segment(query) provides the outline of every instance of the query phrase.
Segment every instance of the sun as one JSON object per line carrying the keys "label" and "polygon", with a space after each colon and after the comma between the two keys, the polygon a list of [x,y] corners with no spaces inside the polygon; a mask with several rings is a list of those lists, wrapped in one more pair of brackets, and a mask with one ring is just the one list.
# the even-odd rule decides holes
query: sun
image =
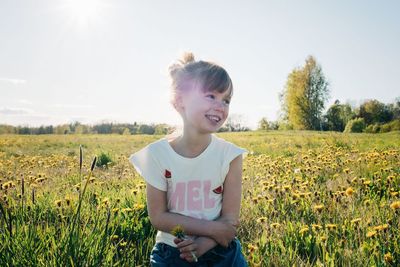
{"label": "sun", "polygon": [[81,30],[85,30],[97,24],[102,18],[104,14],[106,9],[109,5],[103,0],[64,0],[63,3],[62,8],[65,12],[68,17],[69,23],[74,25]]}

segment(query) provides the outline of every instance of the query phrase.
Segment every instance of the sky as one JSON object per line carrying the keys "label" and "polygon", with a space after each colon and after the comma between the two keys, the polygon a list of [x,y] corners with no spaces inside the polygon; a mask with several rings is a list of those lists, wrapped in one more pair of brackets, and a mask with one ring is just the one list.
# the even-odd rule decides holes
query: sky
{"label": "sky", "polygon": [[37,126],[44,125],[55,125],[77,121],[86,124],[95,124],[103,121],[123,123],[164,123],[175,125],[182,123],[180,117],[169,102],[170,88],[167,67],[186,51],[192,51],[196,59],[216,62],[225,68],[233,79],[234,93],[230,108],[230,114],[250,128],[255,128],[262,117],[272,120],[278,119],[280,107],[279,94],[284,88],[288,74],[294,69],[303,66],[309,54],[315,57],[329,83],[330,97],[326,104],[327,108],[337,99],[344,103],[348,102],[355,106],[367,99],[376,99],[384,103],[392,103],[400,94],[399,80],[400,76],[400,1],[357,1],[343,0],[331,1],[295,0],[271,1],[205,0],[201,1],[181,0],[138,1],[122,0],[0,0],[0,124]]}

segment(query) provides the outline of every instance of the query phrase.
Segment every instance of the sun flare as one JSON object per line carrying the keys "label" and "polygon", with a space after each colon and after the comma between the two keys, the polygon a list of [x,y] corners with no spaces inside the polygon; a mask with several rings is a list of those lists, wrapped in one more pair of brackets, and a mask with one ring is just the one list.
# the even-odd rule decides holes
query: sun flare
{"label": "sun flare", "polygon": [[78,29],[86,29],[99,22],[102,18],[104,14],[103,14],[107,6],[104,0],[64,0],[63,8],[67,14],[70,24],[74,24]]}

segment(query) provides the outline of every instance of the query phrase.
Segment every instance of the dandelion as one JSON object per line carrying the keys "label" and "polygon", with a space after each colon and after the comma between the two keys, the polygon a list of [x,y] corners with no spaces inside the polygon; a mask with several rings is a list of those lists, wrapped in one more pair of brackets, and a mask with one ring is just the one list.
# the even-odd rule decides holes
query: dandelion
{"label": "dandelion", "polygon": [[134,204],[133,208],[135,209],[133,210],[141,210],[145,208],[145,205],[143,204]]}
{"label": "dandelion", "polygon": [[133,211],[133,209],[131,208],[126,208],[122,209],[122,212],[127,213],[129,213]]}
{"label": "dandelion", "polygon": [[265,217],[261,217],[257,219],[258,224],[259,223],[263,223],[266,222],[267,218]]}
{"label": "dandelion", "polygon": [[[182,226],[181,225],[177,225],[171,230],[171,234],[176,237],[180,239],[184,239],[186,238],[184,230]],[[194,262],[196,262],[198,261],[197,256],[193,253],[195,252],[191,251],[191,255],[193,258]]]}
{"label": "dandelion", "polygon": [[377,233],[378,232],[374,230],[372,231],[367,232],[366,237],[369,238],[374,237]]}
{"label": "dandelion", "polygon": [[117,208],[115,208],[111,211],[116,215],[117,215],[119,211],[119,210],[118,206]]}
{"label": "dandelion", "polygon": [[390,205],[390,207],[391,209],[396,210],[400,209],[400,201],[396,201],[394,202]]}
{"label": "dandelion", "polygon": [[110,237],[111,241],[115,241],[113,242],[118,241],[119,237],[118,235],[113,235]]}
{"label": "dandelion", "polygon": [[359,224],[361,222],[361,218],[358,218],[351,220],[351,224]]}
{"label": "dandelion", "polygon": [[346,189],[345,194],[348,196],[352,196],[354,192],[353,188],[351,187],[350,187]]}
{"label": "dandelion", "polygon": [[319,205],[315,205],[314,207],[314,210],[317,212],[321,212],[323,210],[324,206],[323,204]]}
{"label": "dandelion", "polygon": [[248,244],[248,247],[249,253],[253,253],[254,251],[258,250],[258,247],[256,245]]}
{"label": "dandelion", "polygon": [[385,254],[384,257],[384,261],[387,263],[391,264],[393,261],[393,257],[390,252],[389,252]]}
{"label": "dandelion", "polygon": [[279,227],[281,224],[279,223],[273,223],[269,226],[274,229]]}
{"label": "dandelion", "polygon": [[315,231],[322,229],[322,226],[318,224],[312,224],[312,229]]}
{"label": "dandelion", "polygon": [[67,206],[69,206],[71,202],[71,199],[68,197],[65,198],[65,199]]}
{"label": "dandelion", "polygon": [[329,230],[336,230],[337,228],[337,224],[326,224],[326,228]]}
{"label": "dandelion", "polygon": [[304,227],[300,229],[299,234],[301,234],[301,235],[308,231],[309,231],[309,227]]}
{"label": "dandelion", "polygon": [[369,180],[367,180],[362,183],[367,186],[371,184],[371,181]]}
{"label": "dandelion", "polygon": [[373,229],[376,231],[384,231],[388,229],[389,225],[387,224],[382,224],[384,225],[375,226]]}
{"label": "dandelion", "polygon": [[61,207],[62,200],[61,202],[61,200],[57,200],[54,202],[57,207]]}
{"label": "dandelion", "polygon": [[174,227],[171,232],[172,235],[178,238],[183,239],[185,238],[185,235],[183,227],[180,225],[178,225]]}

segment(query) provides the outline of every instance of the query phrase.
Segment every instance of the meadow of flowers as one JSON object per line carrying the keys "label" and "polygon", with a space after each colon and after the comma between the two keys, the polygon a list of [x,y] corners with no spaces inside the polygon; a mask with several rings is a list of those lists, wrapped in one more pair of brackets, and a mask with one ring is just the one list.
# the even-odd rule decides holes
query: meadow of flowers
{"label": "meadow of flowers", "polygon": [[[241,224],[237,234],[243,245],[243,252],[251,266],[399,266],[400,259],[400,132],[374,135],[304,132],[246,132],[218,134],[224,138],[246,148],[249,152],[244,161]],[[151,227],[146,210],[145,185],[128,161],[128,155],[161,136],[74,135],[50,136],[0,136],[0,266],[148,266],[148,256],[154,243],[155,230]],[[111,161],[94,161],[95,156],[107,155]]]}

